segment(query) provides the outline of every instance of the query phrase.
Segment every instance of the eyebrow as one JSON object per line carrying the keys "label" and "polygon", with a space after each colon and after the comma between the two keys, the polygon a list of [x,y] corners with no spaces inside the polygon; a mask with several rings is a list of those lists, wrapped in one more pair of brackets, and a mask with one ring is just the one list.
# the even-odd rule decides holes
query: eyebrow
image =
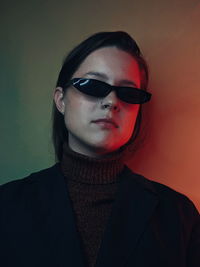
{"label": "eyebrow", "polygon": [[[94,76],[98,78],[100,78],[106,81],[108,80],[108,76],[104,73],[99,72],[95,72],[91,71],[92,72],[87,72],[84,76],[88,75],[90,76]],[[120,80],[119,84],[125,86],[132,86],[137,87],[136,83],[133,81],[125,79],[121,80]]]}
{"label": "eyebrow", "polygon": [[136,87],[137,87],[136,83],[134,81],[128,80],[124,79],[126,80],[120,80],[120,84],[127,85],[127,86],[130,85]]}
{"label": "eyebrow", "polygon": [[90,71],[92,72],[87,72],[85,75],[93,76],[104,79],[104,80],[108,80],[108,76],[106,74],[99,72],[94,72]]}

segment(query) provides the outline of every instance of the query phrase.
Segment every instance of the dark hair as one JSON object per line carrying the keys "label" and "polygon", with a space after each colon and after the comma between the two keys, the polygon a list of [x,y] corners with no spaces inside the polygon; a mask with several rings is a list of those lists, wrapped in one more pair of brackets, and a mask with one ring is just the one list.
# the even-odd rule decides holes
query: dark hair
{"label": "dark hair", "polygon": [[[132,55],[136,60],[138,64],[140,70],[141,76],[141,89],[147,90],[148,80],[148,68],[146,63],[137,44],[130,35],[125,32],[121,31],[114,32],[100,32],[93,35],[88,38],[82,42],[77,46],[69,53],[65,59],[58,77],[56,87],[62,87],[64,91],[66,85],[80,65],[89,54],[94,51],[100,48],[107,47],[115,47],[128,53]],[[52,135],[56,158],[59,162],[62,158],[63,148],[63,143],[68,139],[68,133],[64,121],[63,113],[62,115],[58,110],[54,102],[53,109],[53,130]],[[133,143],[138,135],[140,130],[141,120],[142,115],[141,104],[140,107],[135,126],[132,136],[127,144]]]}

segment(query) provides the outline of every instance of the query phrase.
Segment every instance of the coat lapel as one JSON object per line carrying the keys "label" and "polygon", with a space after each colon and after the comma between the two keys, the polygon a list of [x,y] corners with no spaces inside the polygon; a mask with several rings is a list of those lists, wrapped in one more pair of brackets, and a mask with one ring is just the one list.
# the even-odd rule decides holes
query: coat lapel
{"label": "coat lapel", "polygon": [[138,240],[144,231],[146,226],[156,207],[158,202],[157,196],[150,182],[141,176],[135,175],[126,167],[121,176],[119,189],[117,195],[104,235],[98,255],[96,265],[95,267],[112,267],[110,266],[120,267],[125,266],[126,261],[131,252],[134,256],[134,249],[137,245]]}
{"label": "coat lapel", "polygon": [[84,258],[81,249],[80,241],[76,227],[71,203],[64,178],[61,172],[58,164],[51,168],[50,172],[45,175],[41,174],[42,176],[40,180],[44,184],[38,188],[42,188],[40,195],[42,201],[40,201],[40,207],[37,206],[37,212],[40,208],[41,214],[41,220],[39,217],[39,225],[43,225],[41,231],[41,238],[45,247],[45,249],[49,251],[49,256],[52,260],[52,266],[62,267],[66,266],[75,267],[84,267]]}

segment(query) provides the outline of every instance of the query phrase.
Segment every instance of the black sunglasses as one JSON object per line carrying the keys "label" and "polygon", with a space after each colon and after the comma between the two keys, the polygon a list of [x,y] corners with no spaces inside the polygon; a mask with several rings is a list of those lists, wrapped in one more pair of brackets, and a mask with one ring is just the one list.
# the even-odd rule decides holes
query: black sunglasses
{"label": "black sunglasses", "polygon": [[113,89],[116,93],[118,98],[123,101],[132,104],[142,104],[149,101],[151,98],[151,93],[145,91],[141,89],[133,87],[129,87],[113,86],[106,83],[105,82],[93,79],[81,78],[73,78],[67,85],[67,86],[72,85],[81,92],[90,96],[101,98],[106,97]]}

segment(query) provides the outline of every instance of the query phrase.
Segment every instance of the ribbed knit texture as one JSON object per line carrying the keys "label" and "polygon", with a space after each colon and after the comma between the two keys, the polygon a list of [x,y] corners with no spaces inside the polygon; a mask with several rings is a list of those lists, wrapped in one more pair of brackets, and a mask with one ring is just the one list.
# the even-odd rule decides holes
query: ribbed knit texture
{"label": "ribbed knit texture", "polygon": [[63,173],[66,178],[66,181],[73,209],[77,228],[80,238],[83,253],[85,260],[85,265],[88,267],[94,267],[96,262],[97,256],[101,243],[108,218],[111,212],[112,207],[116,194],[118,186],[119,174],[123,168],[123,164],[121,160],[122,154],[117,153],[111,157],[104,159],[94,159],[77,153],[70,150],[67,144],[65,143],[63,157],[61,164]]}

